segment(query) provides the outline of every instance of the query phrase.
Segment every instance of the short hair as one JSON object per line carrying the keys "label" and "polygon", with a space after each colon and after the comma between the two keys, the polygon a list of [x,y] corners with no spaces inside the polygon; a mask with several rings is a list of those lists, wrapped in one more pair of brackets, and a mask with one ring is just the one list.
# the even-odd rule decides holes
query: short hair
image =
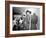
{"label": "short hair", "polygon": [[26,15],[28,11],[31,15],[31,11],[27,10],[26,13]]}

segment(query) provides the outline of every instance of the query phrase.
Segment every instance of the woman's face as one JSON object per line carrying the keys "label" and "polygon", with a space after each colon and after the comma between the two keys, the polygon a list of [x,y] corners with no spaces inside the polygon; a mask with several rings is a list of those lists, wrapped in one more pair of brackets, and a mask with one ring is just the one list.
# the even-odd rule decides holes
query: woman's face
{"label": "woman's face", "polygon": [[26,13],[29,15],[29,12]]}

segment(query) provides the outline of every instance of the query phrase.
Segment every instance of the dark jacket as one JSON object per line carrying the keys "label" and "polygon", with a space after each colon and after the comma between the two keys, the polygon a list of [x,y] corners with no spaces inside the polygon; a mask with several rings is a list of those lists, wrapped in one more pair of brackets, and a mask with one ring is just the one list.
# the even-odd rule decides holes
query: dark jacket
{"label": "dark jacket", "polygon": [[36,23],[37,25],[38,19],[39,18],[35,15],[32,15],[31,18],[31,30],[36,30],[37,28]]}

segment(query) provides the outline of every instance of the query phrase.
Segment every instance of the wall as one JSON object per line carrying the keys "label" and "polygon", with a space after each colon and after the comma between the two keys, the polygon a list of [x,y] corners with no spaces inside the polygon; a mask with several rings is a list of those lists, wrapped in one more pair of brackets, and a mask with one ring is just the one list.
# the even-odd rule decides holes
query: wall
{"label": "wall", "polygon": [[[0,38],[5,38],[5,0],[0,0]],[[16,37],[16,38],[46,38],[46,35],[40,35],[40,36],[26,36],[26,37],[24,36],[24,37]],[[45,1],[46,1],[46,0],[16,0],[16,1],[43,2],[46,3]],[[45,26],[45,34],[46,34],[46,26]],[[46,7],[46,4],[45,4],[45,7]],[[46,13],[45,13],[45,16],[46,16]],[[12,36],[11,38],[13,38]],[[15,1],[15,0],[14,1]],[[46,9],[46,8],[45,8]],[[45,12],[46,12],[46,11]],[[46,19],[46,18],[45,18]],[[46,20],[45,21],[46,21]],[[45,24],[46,25],[46,24]],[[15,37],[14,38],[15,38]]]}

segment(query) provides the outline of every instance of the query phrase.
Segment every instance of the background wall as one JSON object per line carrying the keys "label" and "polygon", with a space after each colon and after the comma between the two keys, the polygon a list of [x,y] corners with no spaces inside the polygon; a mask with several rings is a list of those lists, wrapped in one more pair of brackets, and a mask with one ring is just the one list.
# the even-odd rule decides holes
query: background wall
{"label": "background wall", "polygon": [[[0,38],[5,38],[5,0],[0,0]],[[40,36],[24,36],[24,37],[16,37],[16,38],[46,38],[46,35],[40,35]],[[46,0],[16,0],[16,1],[43,2],[43,3],[46,3]],[[45,34],[46,34],[46,24],[45,24]],[[45,19],[46,19],[46,13],[45,13]],[[46,9],[46,4],[45,4],[45,9]],[[13,38],[12,36],[11,38]],[[46,23],[46,20],[45,20]],[[14,1],[15,1],[15,0]],[[46,12],[46,11],[45,12]],[[10,38],[10,37],[9,37]],[[14,38],[15,38],[15,37]]]}

